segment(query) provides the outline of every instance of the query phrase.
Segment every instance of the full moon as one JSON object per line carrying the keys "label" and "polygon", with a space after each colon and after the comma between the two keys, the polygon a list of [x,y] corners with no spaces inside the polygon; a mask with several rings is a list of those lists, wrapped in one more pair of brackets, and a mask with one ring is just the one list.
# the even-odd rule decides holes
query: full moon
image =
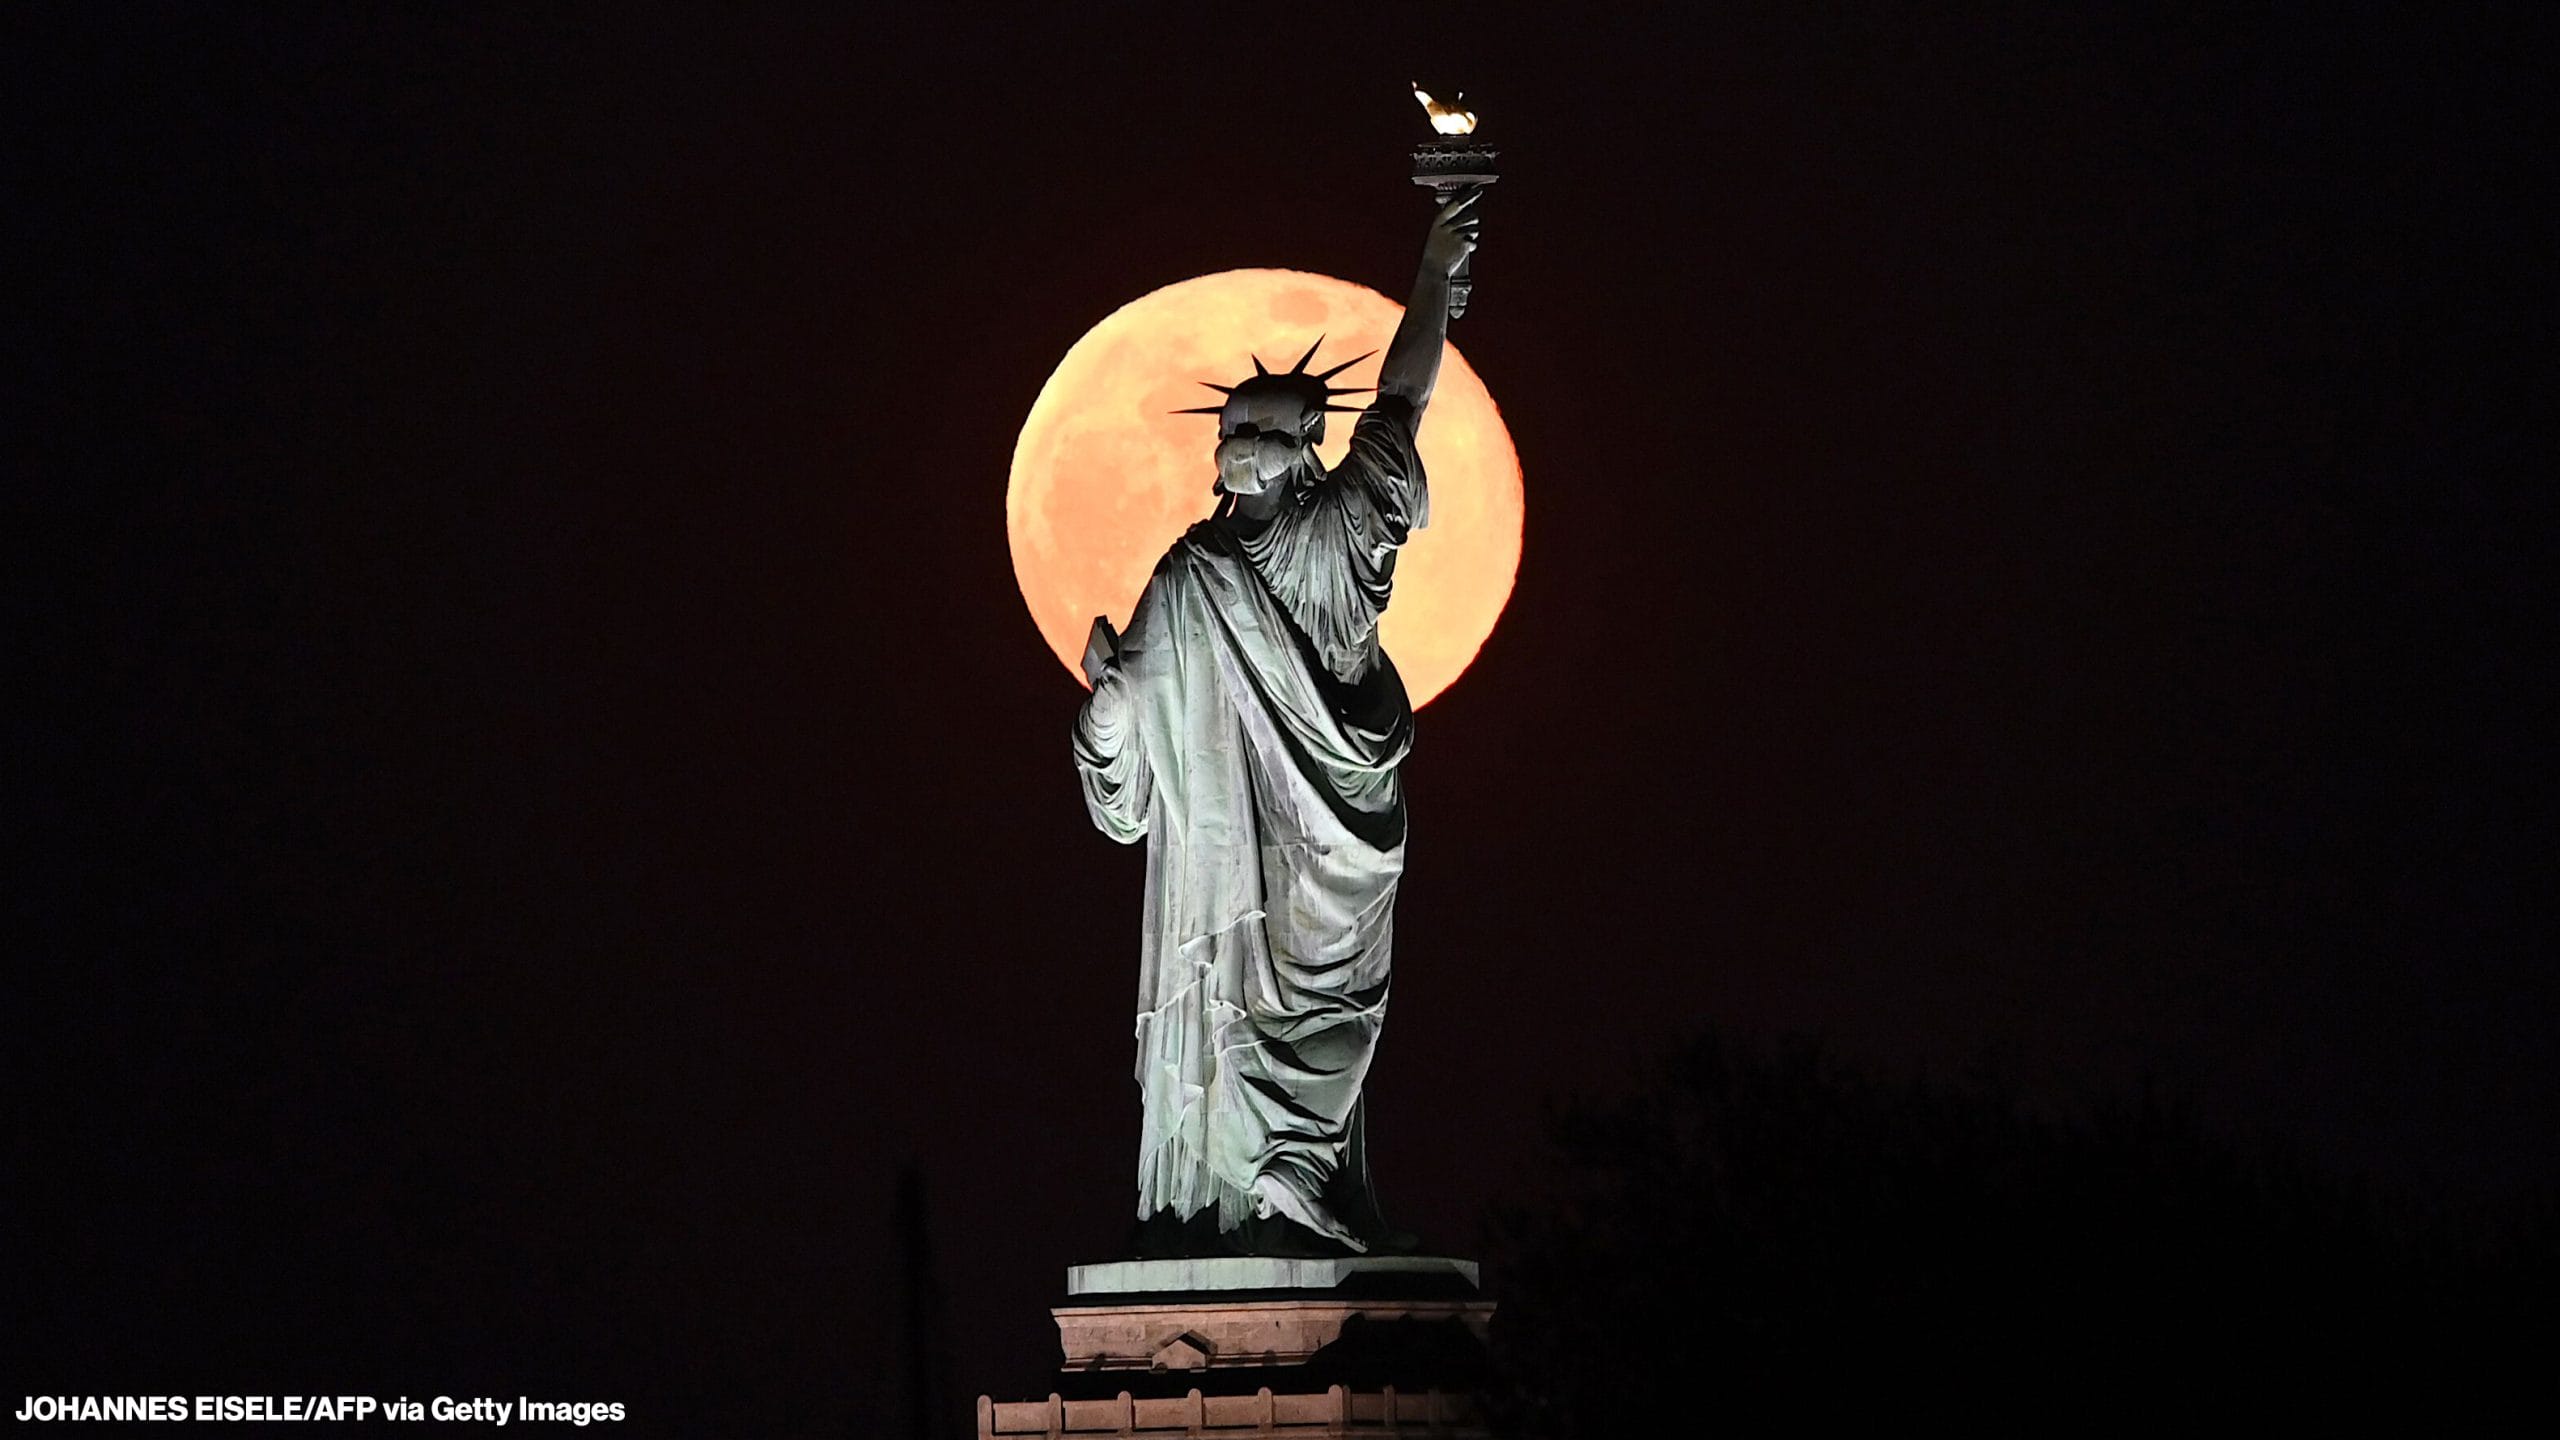
{"label": "full moon", "polygon": [[[1122,629],[1158,560],[1188,526],[1214,510],[1216,417],[1169,413],[1219,400],[1200,380],[1231,384],[1252,373],[1254,356],[1275,371],[1287,369],[1321,334],[1325,342],[1310,371],[1387,346],[1403,308],[1367,287],[1315,273],[1249,268],[1197,277],[1151,292],[1104,318],[1069,350],[1036,398],[1015,447],[1007,496],[1008,535],[1017,579],[1034,621],[1054,654],[1081,683],[1080,659],[1093,616],[1106,615]],[[1495,402],[1455,345],[1449,346],[1418,440],[1430,487],[1430,522],[1403,549],[1380,637],[1417,707],[1439,694],[1463,672],[1493,628],[1514,584],[1521,543],[1523,502],[1519,461]],[[1328,466],[1341,461],[1356,414],[1331,415],[1320,454]],[[1374,386],[1380,361],[1373,356],[1333,379],[1336,385]]]}

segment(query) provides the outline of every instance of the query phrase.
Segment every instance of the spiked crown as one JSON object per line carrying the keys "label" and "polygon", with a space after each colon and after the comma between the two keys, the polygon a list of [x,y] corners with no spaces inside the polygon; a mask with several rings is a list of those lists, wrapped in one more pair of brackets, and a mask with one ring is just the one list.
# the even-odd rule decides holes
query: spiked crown
{"label": "spiked crown", "polygon": [[[1255,374],[1231,386],[1206,381],[1198,382],[1232,399],[1274,394],[1291,396],[1315,412],[1351,412],[1359,407],[1333,404],[1333,396],[1364,392],[1374,387],[1332,387],[1329,380],[1373,354],[1374,350],[1314,374],[1306,370],[1326,338],[1321,336],[1288,372],[1271,373],[1256,356],[1252,357]],[[1222,415],[1228,407],[1224,404],[1178,410],[1170,413]]]}

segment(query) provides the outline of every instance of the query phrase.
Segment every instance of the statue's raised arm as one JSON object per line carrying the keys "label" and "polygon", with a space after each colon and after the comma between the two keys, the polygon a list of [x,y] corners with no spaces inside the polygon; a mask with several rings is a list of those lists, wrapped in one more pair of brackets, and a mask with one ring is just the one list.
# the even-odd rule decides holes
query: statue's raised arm
{"label": "statue's raised arm", "polygon": [[1479,223],[1474,208],[1483,191],[1480,187],[1467,190],[1442,207],[1433,218],[1410,302],[1381,364],[1378,393],[1402,398],[1413,407],[1417,423],[1434,390],[1448,327],[1452,276],[1478,245]]}

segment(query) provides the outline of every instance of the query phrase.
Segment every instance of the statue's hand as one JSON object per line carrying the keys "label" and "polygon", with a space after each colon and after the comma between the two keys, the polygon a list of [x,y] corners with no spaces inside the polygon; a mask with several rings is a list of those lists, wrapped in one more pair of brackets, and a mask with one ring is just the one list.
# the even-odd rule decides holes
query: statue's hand
{"label": "statue's hand", "polygon": [[1426,243],[1425,264],[1452,275],[1477,246],[1480,223],[1473,208],[1484,192],[1478,185],[1467,190],[1443,206],[1436,214]]}
{"label": "statue's hand", "polygon": [[1106,617],[1098,616],[1094,619],[1081,662],[1082,670],[1089,683],[1098,686],[1107,666],[1117,660],[1119,651],[1119,635]]}

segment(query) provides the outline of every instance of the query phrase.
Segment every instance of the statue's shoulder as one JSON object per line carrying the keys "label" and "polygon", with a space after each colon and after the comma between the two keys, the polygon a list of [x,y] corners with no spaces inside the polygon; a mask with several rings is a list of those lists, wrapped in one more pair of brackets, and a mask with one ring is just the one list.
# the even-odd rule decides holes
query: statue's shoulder
{"label": "statue's shoulder", "polygon": [[1234,536],[1214,519],[1197,521],[1170,544],[1155,566],[1150,581],[1194,571],[1203,566],[1215,566],[1229,557],[1240,553]]}
{"label": "statue's shoulder", "polygon": [[1224,556],[1241,553],[1241,544],[1233,528],[1214,517],[1194,522],[1169,551],[1165,558],[1168,563],[1185,554]]}

